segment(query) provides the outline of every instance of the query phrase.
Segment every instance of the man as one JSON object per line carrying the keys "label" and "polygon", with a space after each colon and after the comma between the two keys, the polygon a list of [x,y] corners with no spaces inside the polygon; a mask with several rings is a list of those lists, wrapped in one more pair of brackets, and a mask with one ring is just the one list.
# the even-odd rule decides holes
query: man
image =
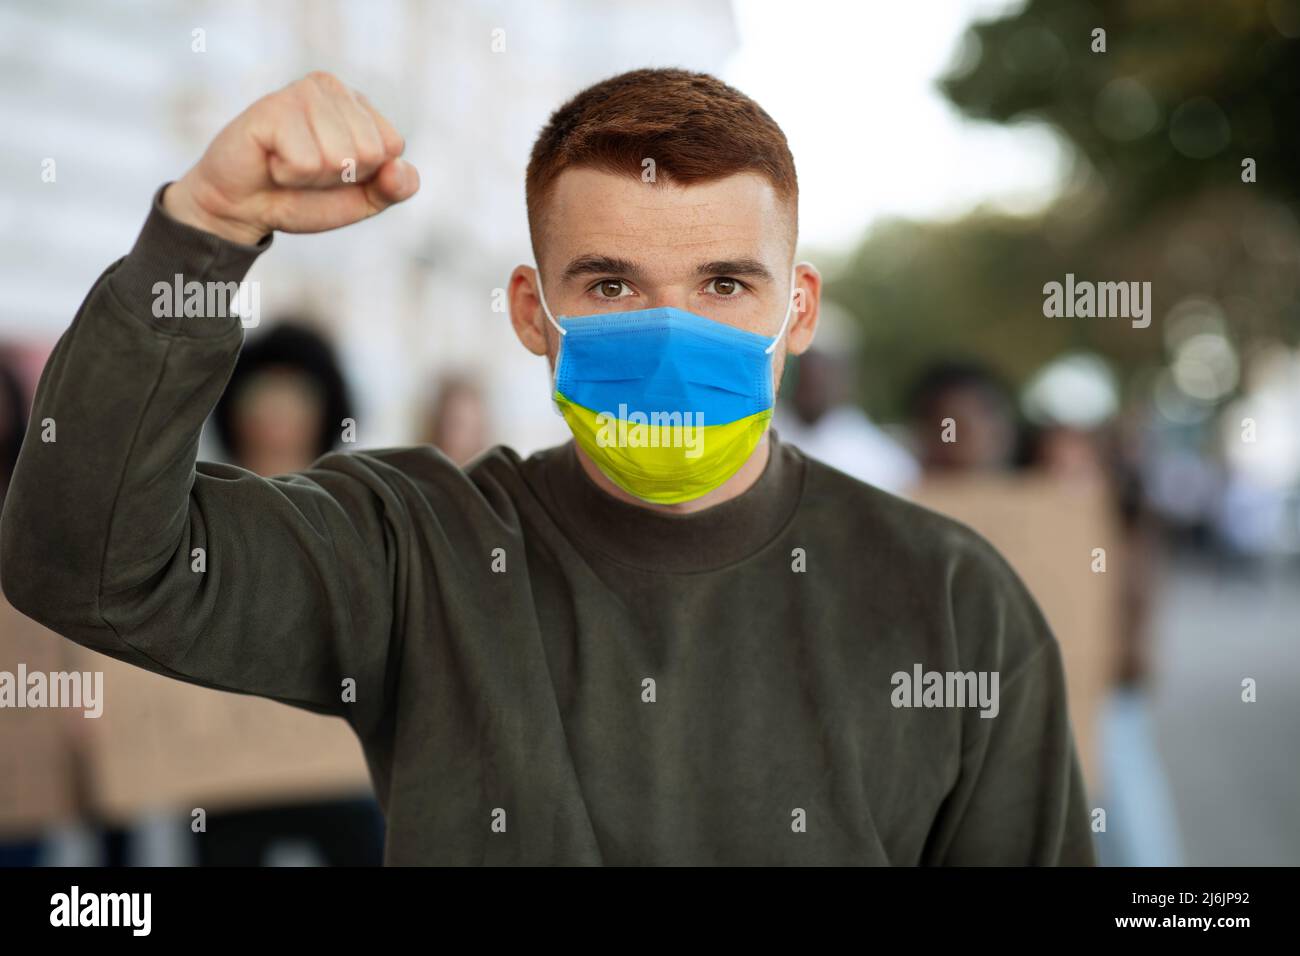
{"label": "man", "polygon": [[57,439],[24,447],[0,534],[3,586],[16,606],[77,642],[168,675],[345,717],[361,738],[386,819],[388,864],[1090,864],[1094,860],[1056,643],[1032,600],[999,555],[970,531],[803,457],[766,428],[786,351],[805,351],[816,327],[820,278],[809,264],[793,268],[797,205],[794,166],[782,132],[755,103],[712,77],[675,70],[639,70],[591,87],[558,110],[536,141],[525,186],[537,269],[518,266],[509,285],[512,324],[523,345],[552,364],[555,400],[576,440],[526,459],[497,447],[463,472],[429,447],[326,456],[302,473],[272,479],[193,459],[201,424],[222,390],[242,339],[236,317],[157,318],[154,283],[240,281],[273,233],[341,228],[411,196],[419,186],[398,134],[372,105],[329,75],[314,74],[256,103],[220,133],[192,171],[160,191],[135,247],[98,281],[46,366],[33,419],[57,429]]}

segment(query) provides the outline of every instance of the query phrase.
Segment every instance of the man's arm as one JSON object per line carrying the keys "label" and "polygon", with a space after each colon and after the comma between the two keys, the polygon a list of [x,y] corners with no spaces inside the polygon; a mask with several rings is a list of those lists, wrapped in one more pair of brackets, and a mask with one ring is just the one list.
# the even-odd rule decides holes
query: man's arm
{"label": "man's arm", "polygon": [[926,852],[926,862],[943,865],[1096,865],[1087,799],[1068,715],[1066,683],[1059,645],[1033,598],[1006,562],[981,539],[979,548],[987,557],[979,574],[956,574],[953,586],[964,591],[954,603],[954,625],[969,638],[977,637],[1004,662],[999,673],[996,716],[982,717],[978,708],[964,711],[960,776],[932,829]]}
{"label": "man's arm", "polygon": [[[232,315],[168,318],[155,315],[155,283],[210,283],[220,292],[243,277],[275,229],[313,231],[347,225],[415,192],[414,170],[395,165],[401,139],[382,131],[367,103],[346,114],[347,89],[314,75],[260,101],[221,132],[196,168],[158,197],[134,248],[97,281],[46,365],[0,524],[0,581],[15,607],[78,643],[166,675],[345,716],[361,731],[378,723],[387,679],[393,615],[393,565],[386,517],[397,504],[360,456],[329,455],[304,474],[267,480],[235,467],[195,463],[199,432],[229,378],[243,337],[239,319]],[[333,163],[354,160],[355,182],[344,180]],[[356,704],[344,704],[342,683],[356,681]]]}

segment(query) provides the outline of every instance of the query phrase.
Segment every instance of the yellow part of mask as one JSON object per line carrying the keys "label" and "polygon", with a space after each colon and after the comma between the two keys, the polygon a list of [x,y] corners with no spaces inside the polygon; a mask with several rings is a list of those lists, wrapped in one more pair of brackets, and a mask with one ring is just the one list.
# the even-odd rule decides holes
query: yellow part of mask
{"label": "yellow part of mask", "polygon": [[698,425],[682,421],[682,416],[660,417],[645,422],[624,420],[604,412],[598,413],[572,402],[557,391],[553,398],[580,446],[610,480],[627,492],[646,501],[663,504],[678,503],[698,498],[722,485],[742,467],[764,435],[772,417],[771,408],[726,424]]}

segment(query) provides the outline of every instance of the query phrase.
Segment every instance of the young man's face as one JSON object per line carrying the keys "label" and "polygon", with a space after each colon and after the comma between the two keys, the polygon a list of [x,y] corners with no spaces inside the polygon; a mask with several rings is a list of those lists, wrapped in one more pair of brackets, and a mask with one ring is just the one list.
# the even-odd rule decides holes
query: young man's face
{"label": "young man's face", "polygon": [[[547,304],[555,317],[674,306],[766,337],[778,333],[789,301],[794,228],[791,211],[763,176],[747,173],[684,187],[668,182],[648,185],[638,177],[582,168],[566,170],[559,176],[547,200],[535,240]],[[535,293],[535,271],[521,265],[511,277],[510,298],[512,323],[523,345],[554,362],[560,336],[546,320]],[[801,292],[785,338],[774,353],[775,377],[779,384],[786,351],[802,353],[813,338],[821,280],[813,266],[800,265],[795,281]]]}

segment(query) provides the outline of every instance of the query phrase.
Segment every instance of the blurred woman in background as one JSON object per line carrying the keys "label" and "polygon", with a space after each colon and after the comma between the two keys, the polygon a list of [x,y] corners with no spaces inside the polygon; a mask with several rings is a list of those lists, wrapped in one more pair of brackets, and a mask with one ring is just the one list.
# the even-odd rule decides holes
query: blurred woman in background
{"label": "blurred woman in background", "polygon": [[451,460],[462,467],[490,446],[489,420],[485,400],[481,390],[467,374],[452,373],[444,377],[429,408],[421,440],[436,447]]}

